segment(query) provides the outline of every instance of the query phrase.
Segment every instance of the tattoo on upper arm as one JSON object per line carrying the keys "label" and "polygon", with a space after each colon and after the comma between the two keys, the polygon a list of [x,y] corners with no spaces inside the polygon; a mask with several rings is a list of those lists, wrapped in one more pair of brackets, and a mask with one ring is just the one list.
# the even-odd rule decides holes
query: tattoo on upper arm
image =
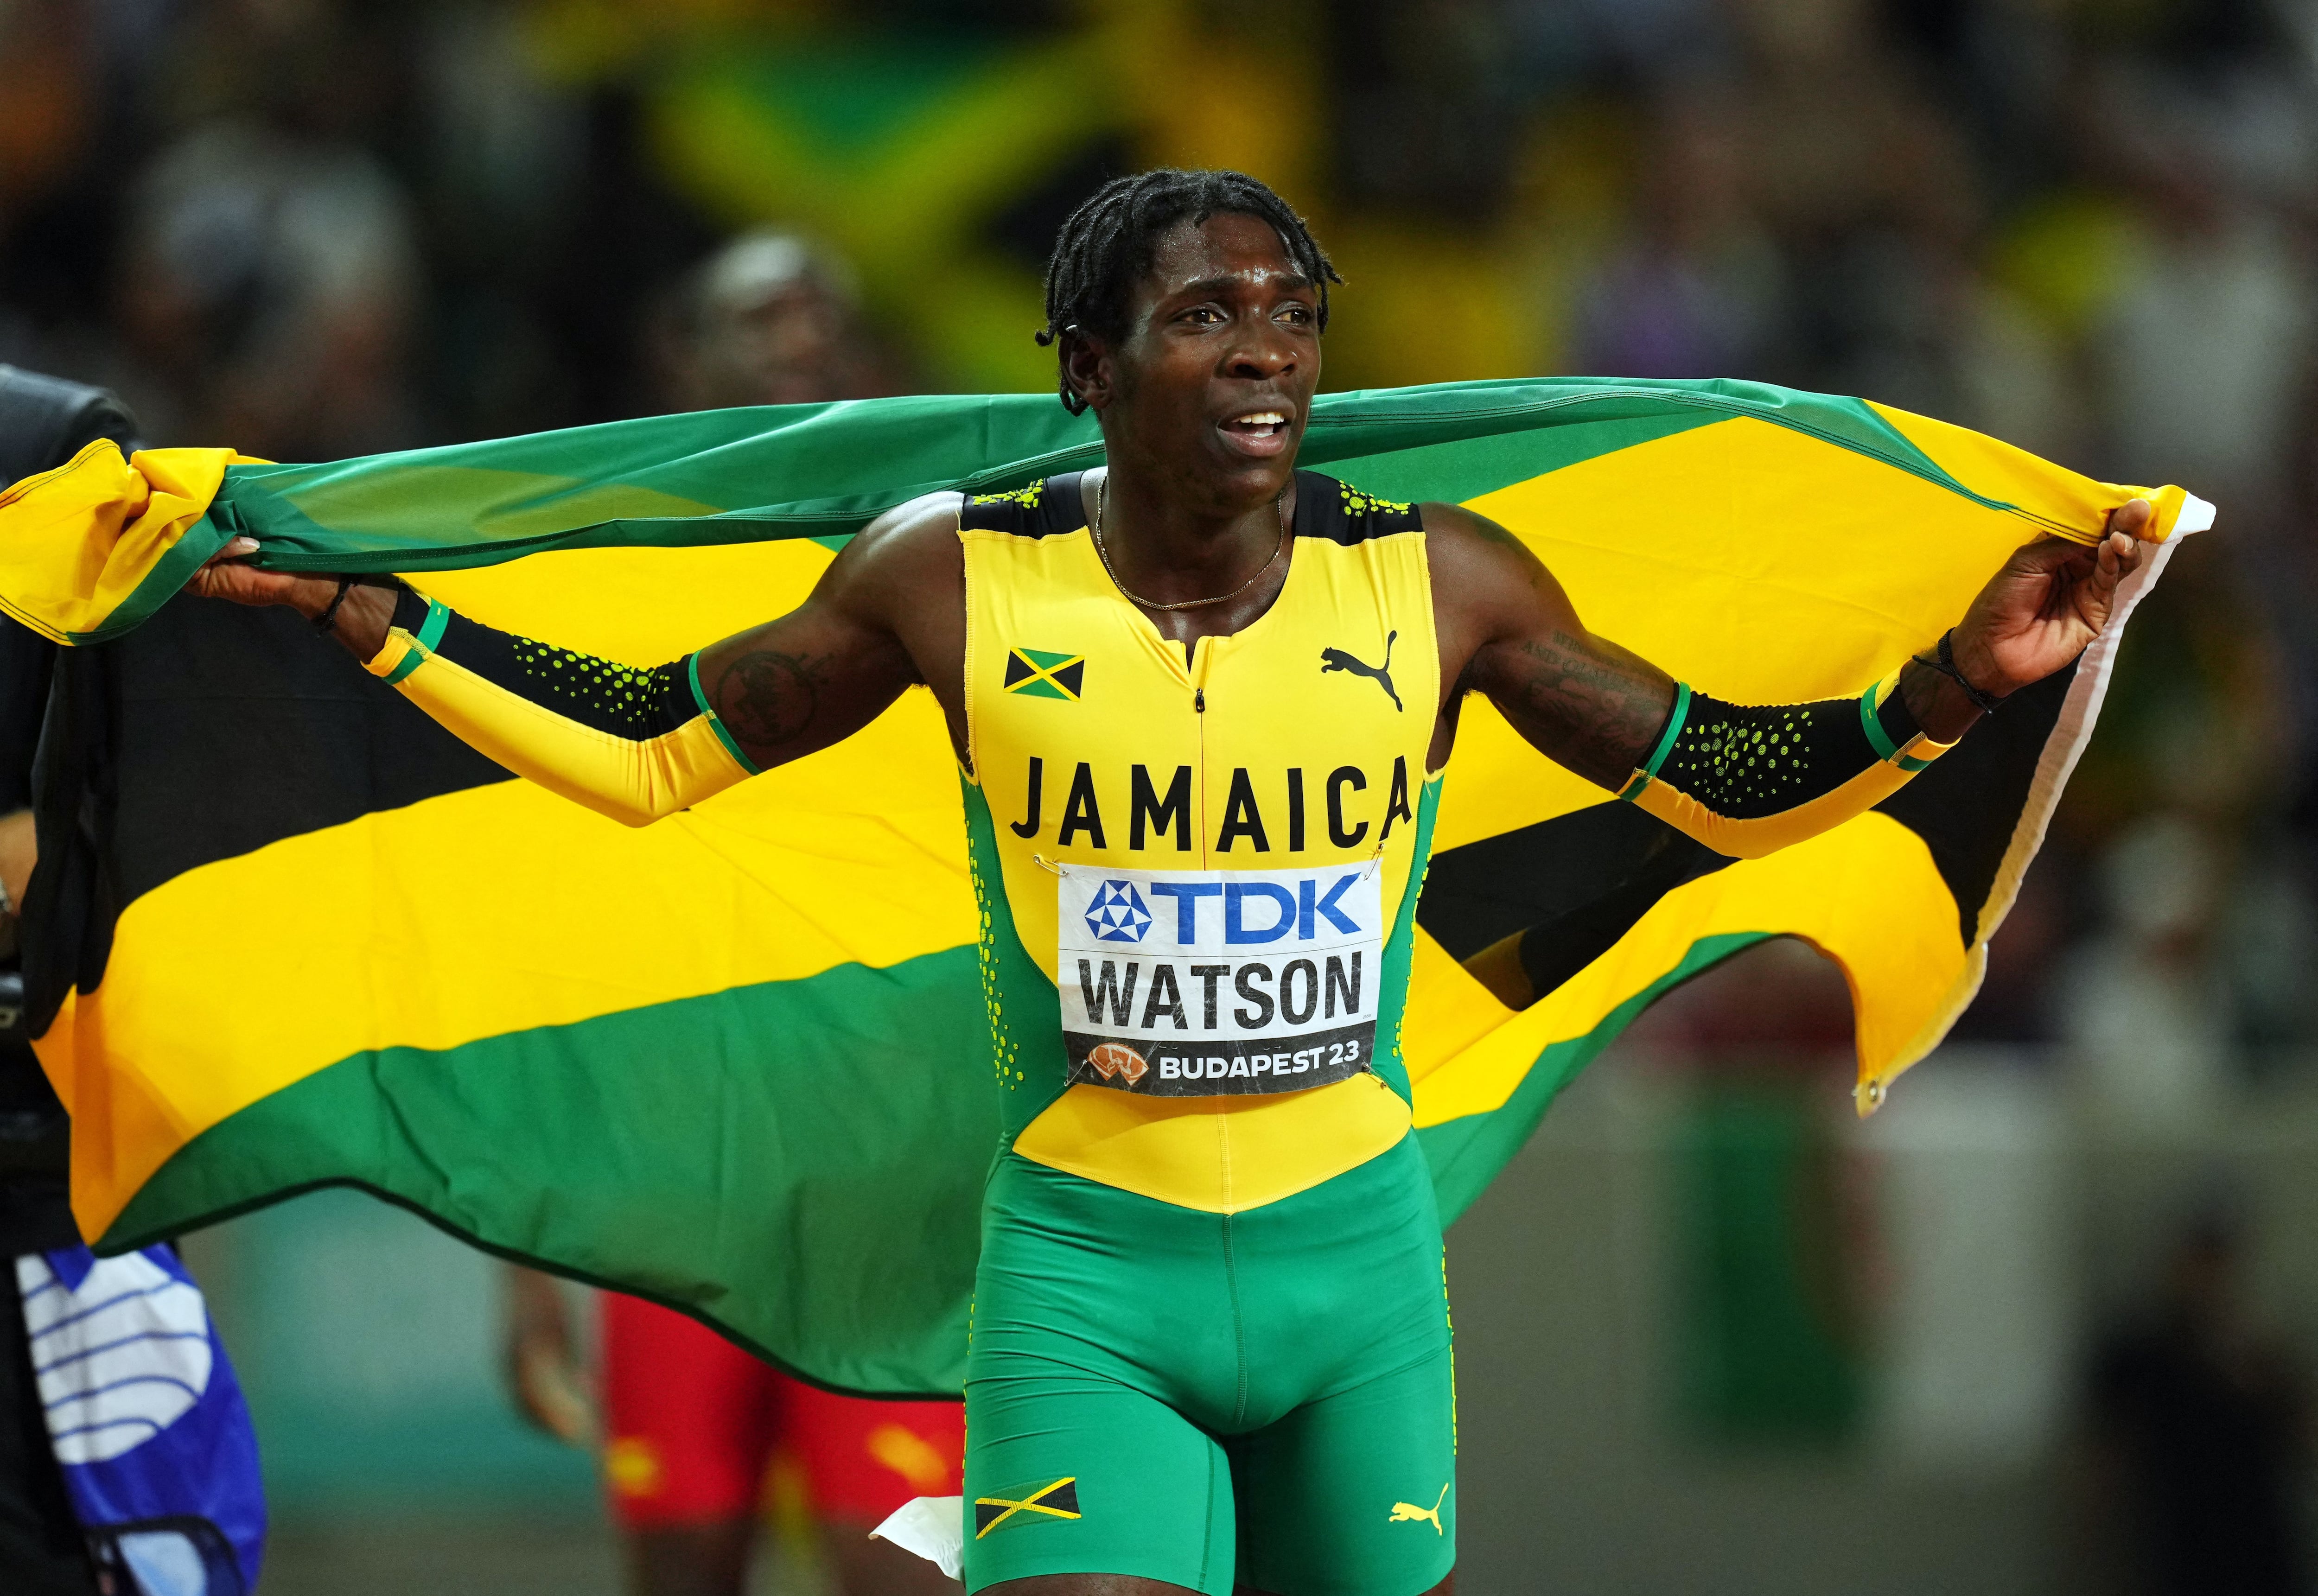
{"label": "tattoo on upper arm", "polygon": [[1491,696],[1525,738],[1579,775],[1607,787],[1621,787],[1663,729],[1669,708],[1661,684],[1588,650],[1582,640],[1557,629],[1549,642],[1528,639],[1520,645],[1517,657],[1501,664]]}
{"label": "tattoo on upper arm", "polygon": [[746,744],[777,749],[804,736],[814,723],[820,690],[826,679],[821,662],[809,657],[774,650],[756,650],[741,655],[723,670],[712,696],[717,713]]}

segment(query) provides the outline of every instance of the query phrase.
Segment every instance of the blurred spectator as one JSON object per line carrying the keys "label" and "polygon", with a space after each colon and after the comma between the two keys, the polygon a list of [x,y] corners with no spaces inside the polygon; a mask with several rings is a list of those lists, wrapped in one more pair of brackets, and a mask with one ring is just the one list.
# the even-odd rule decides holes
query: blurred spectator
{"label": "blurred spectator", "polygon": [[1940,131],[1940,119],[1908,59],[1882,47],[1876,11],[1869,0],[1733,0],[1748,69],[1743,81],[1750,110],[1752,178],[1774,227],[1790,248],[1810,256],[1864,221],[1900,220],[1918,198],[1912,183],[1924,175],[1911,150]]}
{"label": "blurred spectator", "polygon": [[272,457],[328,459],[417,442],[405,372],[417,283],[409,206],[397,183],[364,151],[303,138],[295,129],[231,120],[201,128],[166,153],[134,191],[123,310],[138,350],[176,405],[175,434],[233,440],[242,450]]}
{"label": "blurred spectator", "polygon": [[1634,234],[1596,268],[1580,295],[1573,352],[1578,371],[1643,378],[1690,378],[1762,372],[1781,345],[1791,310],[1784,265],[1750,205],[1743,149],[1728,95],[1679,94],[1664,104],[1644,149]]}
{"label": "blurred spectator", "polygon": [[2096,1101],[2121,1125],[2138,1132],[2179,1130],[2209,1121],[2223,1099],[2232,1027],[2227,985],[2214,963],[2215,936],[2225,885],[2224,848],[2208,829],[2186,815],[2160,812],[2127,829],[2099,863],[2099,877],[2108,906],[2108,929],[2078,951],[2062,982],[2064,1039]]}
{"label": "blurred spectator", "polygon": [[2276,510],[2298,406],[2310,380],[2313,314],[2309,256],[2233,175],[2196,105],[2181,106],[2177,86],[2148,97],[2169,103],[2130,144],[2144,227],[2095,341],[2099,378],[2114,399],[2112,448],[2136,473],[2188,482],[2256,525]]}
{"label": "blurred spectator", "polygon": [[331,7],[221,4],[196,15],[184,44],[194,65],[184,79],[196,117],[130,187],[120,294],[123,325],[166,413],[155,425],[168,435],[220,439],[266,457],[325,459],[418,443],[408,369],[421,282],[411,207],[405,187],[361,139],[394,77],[364,67],[378,30]]}
{"label": "blurred spectator", "polygon": [[2119,1329],[2098,1352],[2090,1394],[2107,1512],[2104,1532],[2123,1543],[2126,1590],[2155,1596],[2297,1596],[2310,1589],[2297,1505],[2298,1473],[2307,1452],[2308,1401],[2305,1378],[2285,1349],[2248,1323],[2240,1301],[2240,1239],[2228,1221],[2212,1215],[2190,1226],[2174,1246],[2160,1298],[2144,1322]]}
{"label": "blurred spectator", "polygon": [[1354,0],[1330,8],[1326,35],[1337,85],[1340,180],[1352,195],[1389,209],[1463,224],[1484,222],[1505,200],[1522,101],[1505,6],[1484,0]]}
{"label": "blurred spectator", "polygon": [[2070,930],[2067,892],[2074,862],[2065,856],[2066,838],[2048,836],[2045,847],[2025,877],[2010,910],[1989,942],[1987,965],[1980,992],[1951,1034],[1956,1042],[2047,1045],[2056,1038],[2056,1022],[2047,982]]}
{"label": "blurred spectator", "polygon": [[681,410],[858,399],[894,391],[893,363],[865,332],[847,268],[797,234],[768,229],[746,233],[719,250],[688,277],[674,306],[662,315],[655,341],[662,386],[671,408]]}

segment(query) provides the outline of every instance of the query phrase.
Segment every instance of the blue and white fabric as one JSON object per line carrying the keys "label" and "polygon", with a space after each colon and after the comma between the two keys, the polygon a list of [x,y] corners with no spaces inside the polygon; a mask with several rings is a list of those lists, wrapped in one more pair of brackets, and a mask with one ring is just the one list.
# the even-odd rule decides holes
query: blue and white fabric
{"label": "blue and white fabric", "polygon": [[122,1256],[99,1260],[85,1247],[24,1255],[16,1260],[17,1281],[48,1429],[73,1508],[86,1531],[98,1568],[124,1596],[244,1596],[256,1585],[265,1535],[265,1511],[255,1436],[246,1403],[198,1288],[170,1248],[157,1246]]}

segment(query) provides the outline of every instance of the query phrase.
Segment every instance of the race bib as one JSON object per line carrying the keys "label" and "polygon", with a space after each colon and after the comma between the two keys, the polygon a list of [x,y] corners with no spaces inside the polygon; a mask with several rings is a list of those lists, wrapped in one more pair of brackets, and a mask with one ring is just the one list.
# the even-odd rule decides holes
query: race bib
{"label": "race bib", "polygon": [[1071,1081],[1162,1097],[1273,1093],[1333,1084],[1370,1067],[1384,938],[1379,884],[1373,865],[1303,870],[1174,872],[1074,867],[1059,880],[1057,982]]}

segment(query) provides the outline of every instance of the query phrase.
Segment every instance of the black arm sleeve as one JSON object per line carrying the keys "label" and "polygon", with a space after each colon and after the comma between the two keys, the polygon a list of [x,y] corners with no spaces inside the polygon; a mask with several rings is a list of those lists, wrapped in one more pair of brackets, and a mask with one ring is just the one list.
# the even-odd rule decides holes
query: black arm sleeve
{"label": "black arm sleeve", "polygon": [[[568,719],[611,735],[642,741],[675,731],[700,714],[689,685],[689,657],[644,670],[506,632],[447,611],[444,627],[430,651],[521,697]],[[432,605],[426,597],[407,588],[400,595],[391,624],[418,637],[425,631]]]}
{"label": "black arm sleeve", "polygon": [[1655,776],[1716,813],[1736,820],[1767,818],[1831,793],[1920,735],[1920,729],[1896,690],[1872,712],[1884,740],[1881,747],[1871,741],[1860,699],[1847,698],[1776,705],[1738,705],[1693,693],[1685,719]]}
{"label": "black arm sleeve", "polygon": [[1857,697],[1759,707],[1729,704],[1680,686],[1669,721],[1652,753],[1618,795],[1718,851],[1740,857],[1758,856],[1830,829],[1887,797],[1946,749],[1927,739],[1896,689],[1896,672]]}

